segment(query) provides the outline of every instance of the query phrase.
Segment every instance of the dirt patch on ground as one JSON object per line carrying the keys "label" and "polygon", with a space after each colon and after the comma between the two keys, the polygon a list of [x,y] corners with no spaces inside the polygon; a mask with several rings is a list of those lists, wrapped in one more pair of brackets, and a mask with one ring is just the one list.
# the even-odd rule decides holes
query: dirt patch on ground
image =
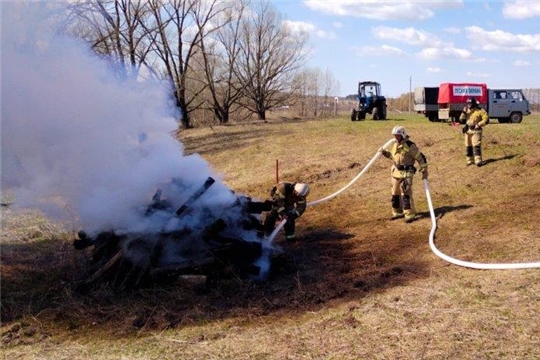
{"label": "dirt patch on ground", "polygon": [[539,165],[540,163],[540,157],[534,156],[526,155],[522,157],[523,165],[524,165],[528,167],[534,167]]}
{"label": "dirt patch on ground", "polygon": [[309,175],[305,178],[311,183],[318,181],[322,179],[328,179],[333,177],[345,171],[356,169],[361,169],[362,167],[366,165],[363,165],[357,162],[352,162],[349,166],[345,167],[340,167],[333,169],[328,169],[323,171],[323,172],[310,175]]}

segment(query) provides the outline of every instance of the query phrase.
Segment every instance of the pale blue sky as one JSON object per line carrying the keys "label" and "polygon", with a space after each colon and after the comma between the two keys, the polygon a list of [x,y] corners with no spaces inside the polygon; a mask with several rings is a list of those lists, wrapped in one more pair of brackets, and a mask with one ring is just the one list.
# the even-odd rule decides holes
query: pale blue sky
{"label": "pale blue sky", "polygon": [[474,82],[487,83],[488,87],[540,88],[540,0],[473,1],[451,0],[414,1],[340,0],[270,0],[294,27],[302,28],[309,31],[311,52],[309,67],[329,70],[340,83],[339,95],[343,96],[355,93],[358,81],[365,80],[380,81],[384,95],[395,97],[407,92],[417,86],[436,86],[444,82]]}

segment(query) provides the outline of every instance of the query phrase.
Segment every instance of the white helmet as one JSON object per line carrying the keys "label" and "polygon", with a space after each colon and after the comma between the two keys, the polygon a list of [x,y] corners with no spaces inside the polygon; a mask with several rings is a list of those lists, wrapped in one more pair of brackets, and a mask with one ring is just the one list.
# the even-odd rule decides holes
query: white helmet
{"label": "white helmet", "polygon": [[408,137],[406,131],[404,127],[399,125],[397,125],[393,128],[392,133],[392,135],[400,135],[404,138]]}
{"label": "white helmet", "polygon": [[303,183],[297,183],[294,185],[294,189],[299,196],[306,197],[309,193],[309,188],[307,184]]}

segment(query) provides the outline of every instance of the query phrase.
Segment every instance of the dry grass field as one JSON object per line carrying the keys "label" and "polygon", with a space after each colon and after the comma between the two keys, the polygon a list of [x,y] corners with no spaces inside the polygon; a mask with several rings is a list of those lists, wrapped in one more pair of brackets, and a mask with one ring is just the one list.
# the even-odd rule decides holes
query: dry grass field
{"label": "dry grass field", "polygon": [[[226,278],[209,289],[196,280],[183,279],[171,286],[140,290],[132,293],[116,293],[104,287],[83,296],[72,291],[71,283],[85,271],[86,252],[72,249],[73,235],[35,210],[16,211],[2,206],[1,265],[1,352],[4,359],[422,359],[539,359],[540,351],[540,269],[510,270],[477,270],[453,265],[435,256],[428,244],[431,221],[425,193],[418,174],[415,179],[414,190],[419,219],[411,224],[390,220],[390,161],[381,157],[352,187],[334,199],[308,208],[297,224],[299,241],[287,244],[280,233],[275,241],[284,252],[274,260],[272,277],[265,283]],[[431,123],[416,115],[390,113],[387,121],[350,122],[347,117],[325,120],[303,120],[275,117],[266,122],[210,127],[181,132],[179,136],[187,154],[199,153],[231,189],[264,200],[276,180],[276,163],[278,159],[280,180],[305,181],[311,185],[310,202],[331,194],[348,184],[391,137],[391,128],[402,124],[430,161],[430,189],[438,225],[435,243],[441,251],[458,259],[480,263],[540,262],[540,115],[528,116],[518,125],[491,123],[484,131],[484,158],[488,164],[480,168],[466,166],[460,128],[443,123]]]}

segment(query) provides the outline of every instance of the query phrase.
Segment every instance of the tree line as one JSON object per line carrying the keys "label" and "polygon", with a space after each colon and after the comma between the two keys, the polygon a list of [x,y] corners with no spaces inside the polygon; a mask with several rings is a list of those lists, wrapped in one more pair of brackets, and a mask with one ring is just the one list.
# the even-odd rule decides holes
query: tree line
{"label": "tree line", "polygon": [[69,20],[63,31],[86,41],[95,53],[111,62],[120,78],[149,79],[157,80],[167,86],[183,128],[193,127],[193,119],[208,118],[223,124],[232,119],[241,120],[254,116],[265,121],[267,111],[294,104],[299,108],[302,116],[320,116],[321,101],[338,91],[339,85],[330,71],[307,68],[309,36],[308,32],[294,30],[282,15],[267,1],[233,0],[73,0],[69,6]]}
{"label": "tree line", "polygon": [[538,88],[528,88],[523,90],[524,94],[526,98],[529,102],[531,107],[531,112],[535,113],[539,113],[540,111],[540,89]]}

